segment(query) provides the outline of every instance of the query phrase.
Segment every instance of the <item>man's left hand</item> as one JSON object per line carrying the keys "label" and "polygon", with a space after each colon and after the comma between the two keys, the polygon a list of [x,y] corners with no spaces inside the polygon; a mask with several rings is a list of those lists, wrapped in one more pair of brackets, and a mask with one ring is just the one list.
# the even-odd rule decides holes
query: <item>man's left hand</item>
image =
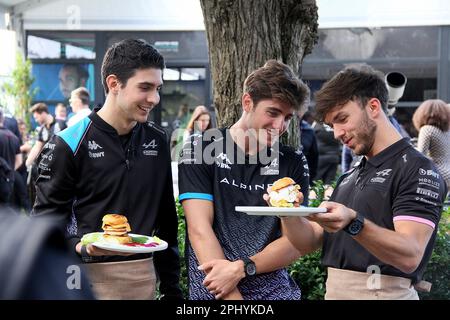
{"label": "man's left hand", "polygon": [[199,266],[199,270],[203,270],[207,275],[202,284],[207,288],[210,293],[214,295],[216,299],[221,299],[235,288],[241,279],[245,277],[243,261],[239,260],[233,262],[223,259],[214,259]]}
{"label": "man's left hand", "polygon": [[353,210],[341,204],[335,202],[327,201],[323,201],[319,207],[328,209],[326,213],[320,213],[312,214],[307,217],[308,220],[313,221],[317,223],[327,232],[334,233],[346,227],[352,220],[356,218],[356,212]]}

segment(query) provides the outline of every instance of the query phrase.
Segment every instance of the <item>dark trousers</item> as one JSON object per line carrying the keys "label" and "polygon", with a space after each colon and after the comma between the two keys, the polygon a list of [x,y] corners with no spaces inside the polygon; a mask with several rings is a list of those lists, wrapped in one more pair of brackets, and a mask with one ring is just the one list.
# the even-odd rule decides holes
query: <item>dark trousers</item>
{"label": "dark trousers", "polygon": [[28,214],[31,210],[30,200],[28,196],[28,191],[26,185],[26,180],[24,180],[24,178],[22,174],[15,170],[14,193],[13,191],[12,204],[17,208],[24,209]]}

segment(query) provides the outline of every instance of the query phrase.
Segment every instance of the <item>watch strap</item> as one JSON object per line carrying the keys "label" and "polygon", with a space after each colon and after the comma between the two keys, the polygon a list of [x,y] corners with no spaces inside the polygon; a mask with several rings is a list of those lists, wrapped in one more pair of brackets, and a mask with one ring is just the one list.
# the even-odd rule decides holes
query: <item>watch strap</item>
{"label": "watch strap", "polygon": [[[256,276],[256,266],[254,262],[254,261],[247,257],[242,258],[241,259],[244,263],[244,270],[246,277]],[[251,270],[250,272],[248,271]]]}
{"label": "watch strap", "polygon": [[82,245],[80,250],[80,254],[83,262],[91,262],[93,261],[93,257],[88,254],[86,245]]}
{"label": "watch strap", "polygon": [[364,216],[363,216],[358,212],[356,212],[356,217],[352,220],[350,222],[343,230],[347,233],[353,236],[355,236],[360,233],[364,226]]}

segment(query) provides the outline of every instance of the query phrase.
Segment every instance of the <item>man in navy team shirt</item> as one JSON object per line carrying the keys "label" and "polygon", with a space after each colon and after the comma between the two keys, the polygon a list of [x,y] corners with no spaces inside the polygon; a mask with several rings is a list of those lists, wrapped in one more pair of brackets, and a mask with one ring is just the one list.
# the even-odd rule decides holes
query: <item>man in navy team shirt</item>
{"label": "man in navy team shirt", "polygon": [[384,110],[387,106],[388,94],[382,74],[367,66],[358,68],[347,68],[337,74],[316,93],[316,106],[317,118],[333,128],[335,137],[350,148],[355,154],[363,156],[360,163],[340,177],[330,200],[320,205],[327,209],[328,213],[309,216],[309,221],[302,217],[282,218],[288,237],[302,253],[308,253],[322,246],[322,264],[328,268],[325,299],[419,299],[416,291],[431,255],[442,210],[444,198],[447,192],[444,181],[431,161],[413,148],[408,139],[402,137],[389,120]]}
{"label": "man in navy team shirt", "polygon": [[[304,105],[309,95],[308,88],[289,67],[275,60],[270,60],[262,67],[251,73],[245,80],[242,101],[243,112],[241,117],[231,128],[208,131],[202,135],[194,134],[183,148],[179,166],[179,180],[180,196],[187,222],[187,251],[189,286],[189,298],[198,300],[213,299],[250,299],[254,300],[301,299],[300,290],[285,268],[299,257],[299,253],[287,239],[277,216],[251,216],[235,210],[235,206],[267,206],[263,196],[267,188],[276,180],[283,177],[290,177],[300,185],[303,193],[308,195],[308,167],[305,157],[300,152],[281,145],[277,148],[277,134],[282,134],[287,128],[291,119]],[[301,195],[297,202],[306,203]]]}

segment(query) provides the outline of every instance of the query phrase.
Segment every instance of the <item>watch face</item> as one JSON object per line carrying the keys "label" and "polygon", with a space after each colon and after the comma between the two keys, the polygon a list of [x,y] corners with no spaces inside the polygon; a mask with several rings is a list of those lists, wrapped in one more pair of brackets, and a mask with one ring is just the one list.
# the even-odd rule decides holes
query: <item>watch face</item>
{"label": "watch face", "polygon": [[355,235],[359,233],[362,228],[362,224],[363,225],[360,221],[354,221],[349,227],[349,231],[350,233]]}
{"label": "watch face", "polygon": [[254,263],[250,263],[246,265],[246,271],[247,275],[248,275],[252,276],[256,274],[256,269]]}

